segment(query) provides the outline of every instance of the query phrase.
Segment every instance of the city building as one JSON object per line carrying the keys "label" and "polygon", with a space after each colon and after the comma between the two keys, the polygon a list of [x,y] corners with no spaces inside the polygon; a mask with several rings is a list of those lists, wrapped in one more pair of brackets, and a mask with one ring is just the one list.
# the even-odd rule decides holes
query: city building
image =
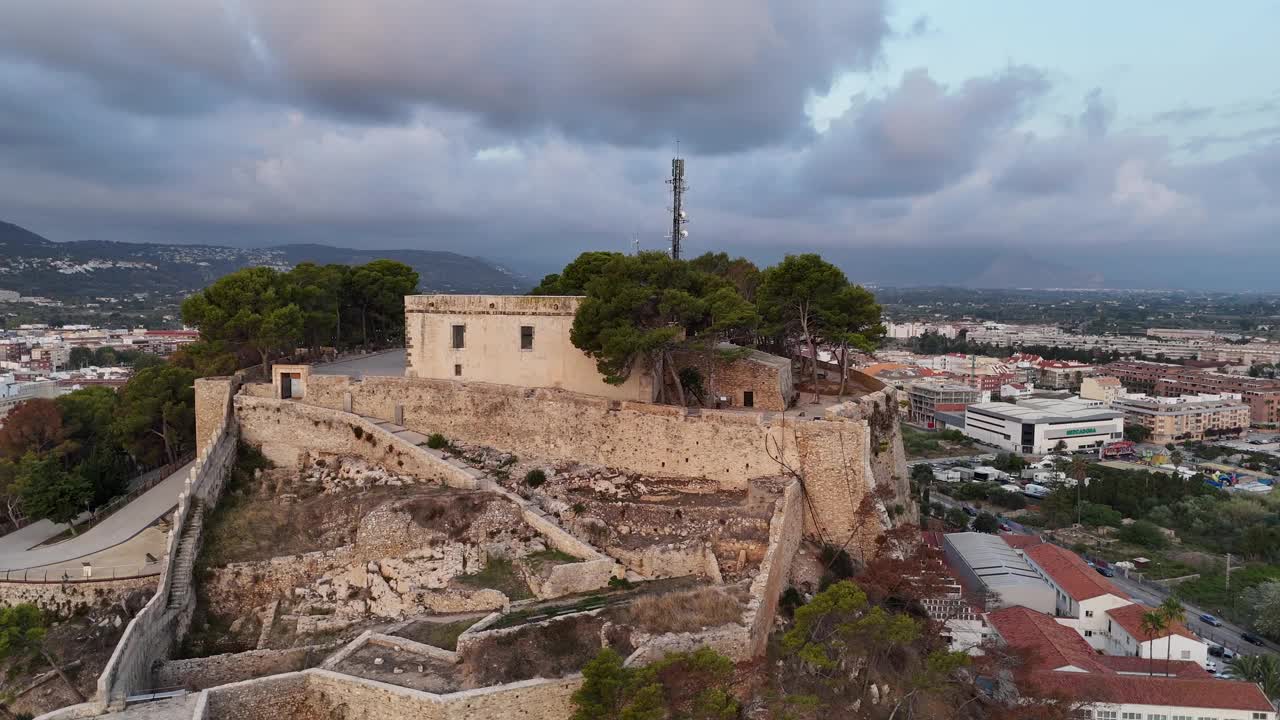
{"label": "city building", "polygon": [[1023,552],[1026,559],[1039,576],[1049,584],[1055,595],[1055,614],[1060,623],[1077,631],[1094,650],[1106,651],[1110,637],[1107,613],[1114,608],[1133,604],[1129,597],[1117,589],[1073,552],[1049,543],[1042,543],[1024,548]]}
{"label": "city building", "polygon": [[1126,423],[1144,427],[1150,432],[1149,441],[1159,444],[1198,440],[1209,438],[1240,437],[1250,427],[1251,409],[1238,394],[1201,394],[1172,397],[1155,397],[1140,393],[1126,393],[1114,399],[1111,407],[1124,413]]}
{"label": "city building", "polygon": [[1043,361],[1039,366],[1039,374],[1036,384],[1040,388],[1078,390],[1084,378],[1095,373],[1097,368],[1089,365],[1066,361]]}
{"label": "city building", "polygon": [[1199,369],[1154,362],[1124,361],[1109,364],[1103,368],[1105,373],[1118,378],[1127,390],[1159,397],[1174,397],[1184,395],[1231,393],[1238,394],[1250,408],[1251,423],[1257,425],[1274,425],[1280,422],[1280,380],[1214,373]]}
{"label": "city building", "polygon": [[1053,613],[1057,604],[1054,592],[1024,557],[998,536],[974,532],[944,534],[942,541],[942,547],[947,564],[962,584],[974,605],[986,609],[1019,606],[1045,613]]}
{"label": "city building", "polygon": [[1192,633],[1182,622],[1173,621],[1164,629],[1149,634],[1142,629],[1143,616],[1154,609],[1134,602],[1106,610],[1107,642],[1105,650],[1109,655],[1125,655],[1148,659],[1159,658],[1193,662],[1202,667],[1208,661],[1207,645]]}
{"label": "city building", "polygon": [[1123,439],[1124,418],[1122,413],[1103,407],[1099,402],[1070,399],[1027,398],[1018,400],[1016,404],[995,402],[973,404],[966,408],[964,433],[980,442],[1012,452],[1033,454],[1045,454],[1052,451],[1062,442],[1068,451],[1098,449],[1114,440]]}
{"label": "city building", "polygon": [[1082,399],[1101,402],[1105,407],[1110,407],[1115,399],[1125,391],[1120,379],[1110,376],[1092,376],[1083,378],[1079,394]]}
{"label": "city building", "polygon": [[1079,635],[1050,617],[1022,607],[1010,607],[988,614],[988,619],[999,642],[1023,652],[1027,664],[1015,675],[1020,692],[1027,696],[1066,698],[1083,704],[1076,716],[1096,720],[1277,720],[1276,710],[1257,683],[1212,678],[1198,663],[1177,659],[1167,663],[1133,657],[1100,655]]}
{"label": "city building", "polygon": [[952,382],[938,381],[921,381],[907,385],[908,409],[908,421],[929,428],[935,427],[936,421],[935,414],[940,411],[953,413],[963,411],[968,406],[981,400],[980,390],[973,387]]}

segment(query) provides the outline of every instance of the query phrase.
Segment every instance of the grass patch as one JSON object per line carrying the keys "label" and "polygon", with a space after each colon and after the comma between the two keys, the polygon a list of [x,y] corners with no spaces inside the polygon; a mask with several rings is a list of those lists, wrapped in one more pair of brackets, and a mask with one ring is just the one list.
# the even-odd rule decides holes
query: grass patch
{"label": "grass patch", "polygon": [[456,582],[473,587],[493,589],[502,592],[512,601],[526,599],[532,597],[527,584],[514,565],[510,560],[503,558],[494,558],[489,560],[485,568],[479,572],[459,576],[455,578]]}
{"label": "grass patch", "polygon": [[644,596],[632,602],[624,611],[623,621],[651,633],[689,632],[740,621],[743,610],[742,602],[715,588],[703,588],[696,590]]}
{"label": "grass patch", "polygon": [[1231,588],[1229,592],[1225,589],[1225,578],[1222,572],[1207,573],[1196,579],[1177,584],[1173,589],[1176,595],[1217,615],[1232,620],[1240,619],[1238,598],[1247,589],[1268,581],[1280,581],[1280,566],[1254,563],[1241,567],[1233,567],[1231,574]]}
{"label": "grass patch", "polygon": [[973,441],[958,431],[950,430],[935,432],[921,431],[905,424],[900,425],[905,454],[909,458],[929,458],[961,455],[973,449]]}
{"label": "grass patch", "polygon": [[556,549],[549,549],[542,551],[530,554],[521,559],[529,566],[536,571],[540,571],[547,568],[559,565],[581,562],[581,559],[572,555]]}
{"label": "grass patch", "polygon": [[456,651],[458,637],[466,630],[478,622],[479,618],[449,622],[442,622],[418,621],[396,634],[402,637],[446,650]]}

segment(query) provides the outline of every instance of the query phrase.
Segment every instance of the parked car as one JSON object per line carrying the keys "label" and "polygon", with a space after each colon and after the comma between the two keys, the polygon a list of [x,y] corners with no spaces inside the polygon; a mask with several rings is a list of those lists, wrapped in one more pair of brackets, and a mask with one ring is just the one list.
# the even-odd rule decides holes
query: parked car
{"label": "parked car", "polygon": [[1218,657],[1222,657],[1224,654],[1224,648],[1220,645],[1209,643],[1207,651],[1210,656]]}
{"label": "parked car", "polygon": [[1199,618],[1202,622],[1214,627],[1222,627],[1222,622],[1212,614],[1205,613],[1200,615]]}
{"label": "parked car", "polygon": [[1115,571],[1110,567],[1098,566],[1094,568],[1098,573],[1106,577],[1115,577]]}
{"label": "parked car", "polygon": [[999,525],[999,529],[1004,532],[1013,532],[1013,527],[1006,522],[1001,522]]}
{"label": "parked car", "polygon": [[1205,670],[1212,674],[1216,673],[1218,670],[1218,666],[1216,661],[1210,660],[1205,663]]}
{"label": "parked car", "polygon": [[1235,652],[1229,648],[1223,647],[1221,657],[1225,660],[1232,660],[1235,656]]}
{"label": "parked car", "polygon": [[1241,634],[1241,638],[1245,641],[1258,646],[1263,646],[1264,642],[1262,638],[1250,632],[1245,632]]}
{"label": "parked car", "polygon": [[978,514],[977,510],[971,506],[966,505],[962,508],[965,513],[972,517],[976,517]]}

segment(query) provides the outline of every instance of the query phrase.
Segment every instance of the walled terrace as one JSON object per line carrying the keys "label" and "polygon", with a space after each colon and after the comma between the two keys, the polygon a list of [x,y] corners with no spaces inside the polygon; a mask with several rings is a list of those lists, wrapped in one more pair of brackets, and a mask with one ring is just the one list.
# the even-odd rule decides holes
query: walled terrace
{"label": "walled terrace", "polygon": [[[485,613],[531,597],[553,567],[582,560],[555,548],[524,520],[519,507],[498,493],[448,487],[392,471],[359,458],[309,452],[297,468],[245,468],[252,451],[244,451],[225,500],[207,521],[208,537],[197,565],[197,609],[183,655],[192,656],[326,646],[390,622],[424,614]],[[187,684],[182,677],[170,677],[178,686]]]}
{"label": "walled terrace", "polygon": [[[534,503],[554,517],[567,530],[622,563],[633,578],[647,579],[695,575],[726,583],[754,576],[767,549],[770,518],[789,479],[782,477],[754,478],[742,489],[725,489],[717,482],[706,479],[658,476],[582,463],[532,458],[474,444],[452,443],[449,450],[471,466],[490,472],[498,483]],[[543,474],[530,483],[530,472]]]}

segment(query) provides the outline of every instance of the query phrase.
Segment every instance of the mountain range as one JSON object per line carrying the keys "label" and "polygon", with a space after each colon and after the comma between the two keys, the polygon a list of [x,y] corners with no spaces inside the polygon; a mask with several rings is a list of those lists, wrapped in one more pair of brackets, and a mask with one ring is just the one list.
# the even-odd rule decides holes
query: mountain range
{"label": "mountain range", "polygon": [[223,275],[248,266],[265,266],[285,270],[303,262],[347,264],[362,264],[381,257],[404,262],[419,272],[422,292],[479,293],[509,293],[526,291],[532,284],[525,277],[489,261],[450,252],[400,249],[366,250],[307,244],[295,244],[261,248],[241,248],[221,246],[92,241],[54,242],[18,225],[0,221],[0,290],[70,302],[129,297],[146,292],[151,297],[181,297],[201,288]]}

